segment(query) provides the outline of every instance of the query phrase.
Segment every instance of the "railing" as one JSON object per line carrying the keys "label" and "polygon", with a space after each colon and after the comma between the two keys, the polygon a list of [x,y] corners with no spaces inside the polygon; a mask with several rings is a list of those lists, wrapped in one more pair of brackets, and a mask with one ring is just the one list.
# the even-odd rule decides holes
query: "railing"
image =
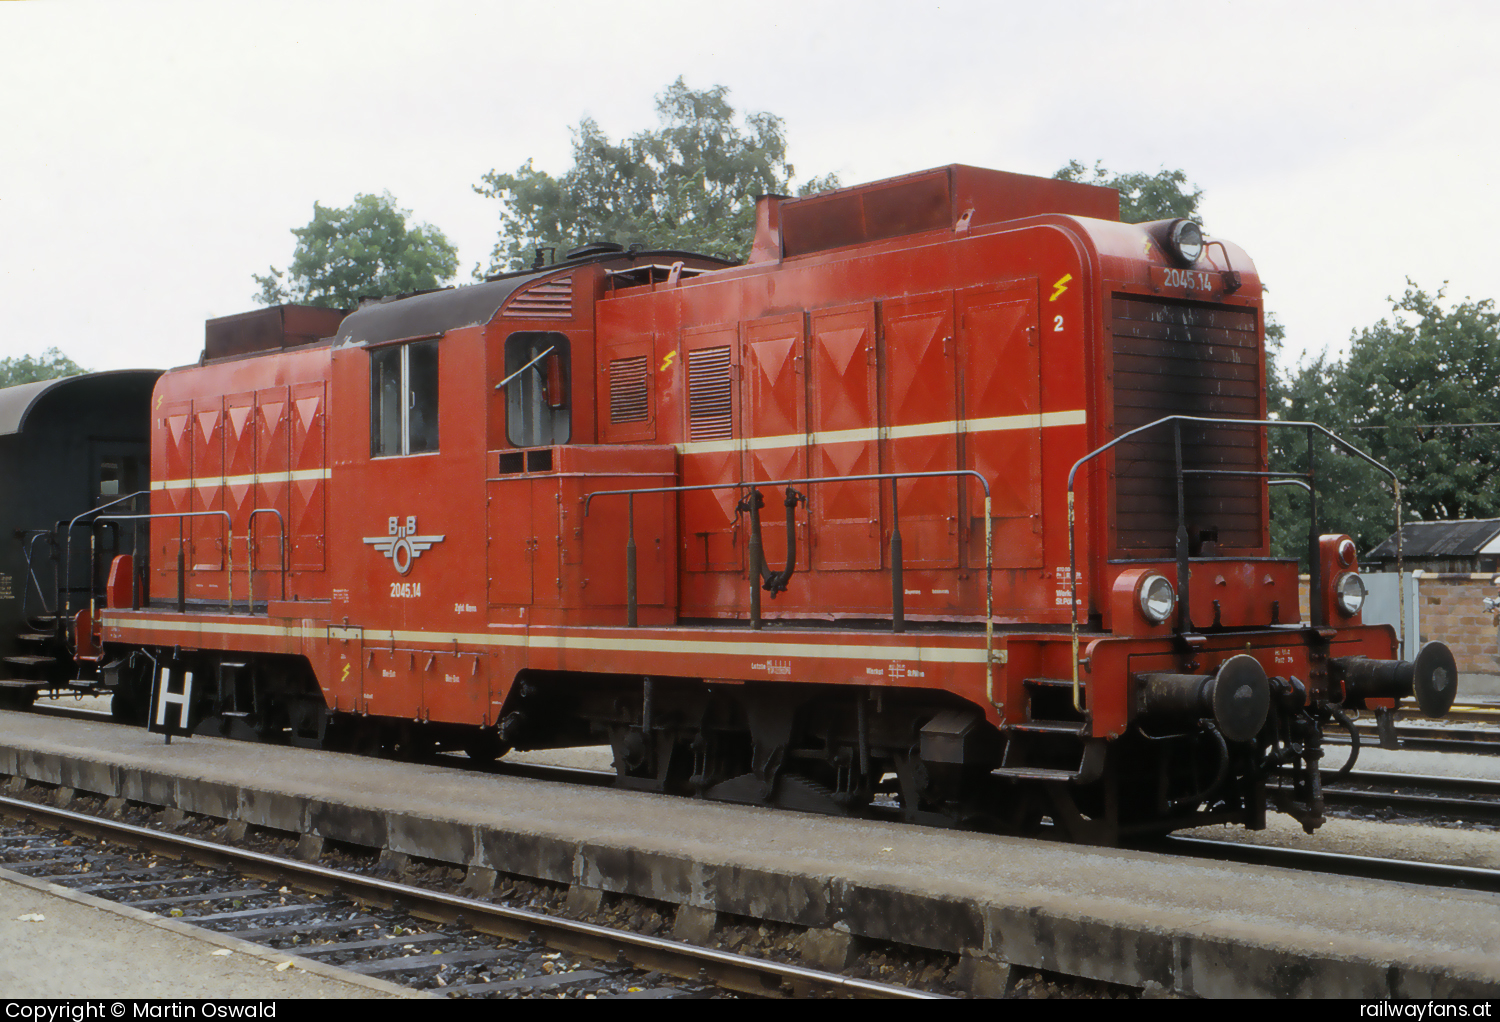
{"label": "railing", "polygon": [[[177,609],[180,614],[186,612],[186,543],[183,530],[183,518],[222,516],[225,520],[226,550],[226,559],[229,565],[228,574],[230,582],[226,596],[231,614],[234,607],[232,587],[233,569],[232,518],[229,512],[221,510],[207,510],[209,511],[101,516],[94,521],[143,521],[176,518],[178,522],[177,575]],[[247,611],[253,603],[251,598],[254,594],[247,593]]]}
{"label": "railing", "polygon": [[[227,575],[226,598],[229,613],[235,613],[233,586],[234,571],[232,518],[229,512],[221,510],[195,512],[175,512],[133,515],[101,515],[94,519],[95,523],[103,521],[142,521],[176,518],[178,523],[177,574],[177,612],[186,612],[186,545],[183,518],[222,516],[225,520]],[[251,511],[247,528],[247,572],[246,613],[254,613],[254,588],[253,583],[256,546],[253,525],[255,516],[264,513],[276,514],[279,526],[280,561],[278,569],[281,576],[282,599],[286,594],[286,537],[285,522],[277,508],[258,508]]]}
{"label": "railing", "polygon": [[[623,495],[627,497],[626,583],[627,589],[627,627],[638,626],[637,573],[633,507],[635,495],[661,494],[721,490],[747,491],[755,526],[759,524],[757,500],[760,487],[788,487],[788,502],[793,500],[791,487],[817,484],[891,480],[892,523],[890,545],[892,588],[892,632],[905,632],[903,551],[900,530],[898,480],[945,477],[973,477],[984,489],[986,599],[985,610],[985,661],[987,698],[995,706],[993,683],[993,525],[990,487],[986,479],[975,470],[947,470],[943,471],[812,477],[777,480],[598,491],[584,496],[584,516],[588,517],[591,501],[597,497]],[[749,545],[750,625],[752,629],[761,629],[760,594],[764,570],[759,528],[753,526]],[[794,561],[794,540],[789,536],[789,569]],[[789,507],[788,518],[790,524],[792,512]]]}
{"label": "railing", "polygon": [[253,606],[254,587],[253,582],[254,567],[256,560],[256,546],[254,526],[255,516],[268,513],[276,516],[279,531],[278,538],[279,553],[277,569],[281,578],[281,599],[286,601],[286,576],[288,568],[287,561],[285,520],[278,508],[258,508],[251,511],[247,524],[247,598]]}
{"label": "railing", "polygon": [[[1323,626],[1321,602],[1316,598],[1321,589],[1315,480],[1315,435],[1320,432],[1332,442],[1390,477],[1394,495],[1399,605],[1404,606],[1404,575],[1402,571],[1402,537],[1400,484],[1395,472],[1322,426],[1311,422],[1206,417],[1170,415],[1129,431],[1081,457],[1070,469],[1067,489],[1073,700],[1076,710],[1083,712],[1078,674],[1079,648],[1075,526],[1075,477],[1081,466],[1126,440],[1167,423],[1173,424],[1174,457],[1178,520],[1175,541],[1175,556],[1178,580],[1178,631],[1187,631],[1191,626],[1189,595],[1189,541],[1186,523],[1185,476],[1227,476],[1267,479],[1271,484],[1290,483],[1306,486],[1309,494],[1309,541],[1310,615],[1313,627]],[[1306,473],[1229,469],[1192,469],[1182,466],[1182,423],[1197,423],[1238,427],[1262,426],[1305,429],[1308,447],[1308,465]],[[1404,649],[1404,615],[1399,638]]]}

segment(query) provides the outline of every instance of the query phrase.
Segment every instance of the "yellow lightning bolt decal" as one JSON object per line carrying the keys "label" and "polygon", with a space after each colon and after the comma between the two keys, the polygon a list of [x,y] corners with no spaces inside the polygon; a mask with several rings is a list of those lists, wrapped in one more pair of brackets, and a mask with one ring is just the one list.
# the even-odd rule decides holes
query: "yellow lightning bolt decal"
{"label": "yellow lightning bolt decal", "polygon": [[1055,301],[1066,291],[1068,282],[1072,279],[1071,274],[1066,274],[1053,284],[1054,291],[1048,300]]}
{"label": "yellow lightning bolt decal", "polygon": [[341,682],[346,681],[352,667],[352,664],[346,662],[340,680]]}
{"label": "yellow lightning bolt decal", "polygon": [[666,372],[671,365],[677,353],[675,350],[667,353],[663,362],[660,368],[660,371]]}
{"label": "yellow lightning bolt decal", "polygon": [[1142,250],[1144,255],[1148,255],[1151,253],[1152,245],[1150,237],[1143,239],[1143,243]]}
{"label": "yellow lightning bolt decal", "polygon": [[164,396],[158,396],[156,404],[156,409],[159,410],[164,400]]}

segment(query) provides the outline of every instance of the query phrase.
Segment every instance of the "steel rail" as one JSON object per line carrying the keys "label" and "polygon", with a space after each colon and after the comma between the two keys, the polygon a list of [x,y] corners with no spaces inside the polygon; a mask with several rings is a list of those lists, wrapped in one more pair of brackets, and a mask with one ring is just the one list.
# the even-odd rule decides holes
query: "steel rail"
{"label": "steel rail", "polygon": [[609,928],[416,887],[101,818],[0,795],[0,814],[26,817],[102,839],[205,865],[229,865],[243,872],[284,883],[289,880],[320,894],[338,893],[348,898],[402,910],[429,921],[464,926],[492,936],[515,940],[535,938],[554,948],[610,961],[623,954],[634,966],[691,979],[706,978],[727,989],[763,997],[812,992],[866,998],[909,999],[944,999],[944,995],[814,970]]}
{"label": "steel rail", "polygon": [[1169,854],[1195,858],[1211,858],[1242,863],[1271,866],[1379,880],[1500,893],[1500,869],[1495,869],[1288,848],[1174,835],[1166,837],[1155,843],[1156,848]]}

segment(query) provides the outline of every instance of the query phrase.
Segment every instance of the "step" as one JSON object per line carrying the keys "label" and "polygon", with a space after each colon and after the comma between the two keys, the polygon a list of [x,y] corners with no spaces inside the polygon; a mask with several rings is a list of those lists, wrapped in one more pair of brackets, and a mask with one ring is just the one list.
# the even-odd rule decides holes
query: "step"
{"label": "step", "polygon": [[1086,737],[1088,730],[1088,723],[1081,721],[1038,720],[1018,723],[1010,726],[1012,731],[1029,733],[1059,735],[1078,737]]}
{"label": "step", "polygon": [[1021,766],[1023,767],[1001,767],[991,770],[991,776],[1010,779],[1068,782],[1074,780],[1078,775],[1077,771]]}
{"label": "step", "polygon": [[44,643],[58,641],[58,636],[51,632],[25,632],[17,635],[18,641],[23,642]]}
{"label": "step", "polygon": [[45,688],[47,683],[33,680],[15,679],[0,679],[0,689],[38,689]]}
{"label": "step", "polygon": [[[1027,678],[1023,680],[1023,685],[1032,688],[1063,689],[1071,691],[1073,687],[1073,681],[1068,678]],[[1079,690],[1087,690],[1087,684],[1082,677],[1079,682]]]}
{"label": "step", "polygon": [[57,657],[41,655],[18,655],[4,657],[3,662],[20,666],[31,667],[56,664],[60,662]]}

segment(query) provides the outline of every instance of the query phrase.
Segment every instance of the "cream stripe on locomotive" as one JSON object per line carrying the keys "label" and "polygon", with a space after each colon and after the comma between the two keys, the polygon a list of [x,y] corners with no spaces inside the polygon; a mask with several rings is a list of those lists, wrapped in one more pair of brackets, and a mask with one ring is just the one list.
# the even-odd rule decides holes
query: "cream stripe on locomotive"
{"label": "cream stripe on locomotive", "polygon": [[[725,440],[686,442],[676,445],[680,453],[724,453],[742,449],[767,450],[813,444],[860,442],[942,435],[955,432],[978,433],[1086,424],[1086,411],[1081,409],[1067,411],[961,420],[951,420],[891,427],[870,427],[857,429]],[[153,490],[331,479],[331,469],[319,469],[223,477],[210,477],[153,481],[149,487]]]}
{"label": "cream stripe on locomotive", "polygon": [[[312,639],[361,638],[368,642],[505,647],[526,647],[633,652],[666,652],[783,658],[793,656],[820,659],[912,660],[939,663],[985,663],[984,648],[850,645],[800,642],[757,642],[585,636],[573,633],[567,635],[507,634],[372,630],[341,626],[207,621],[144,618],[106,610],[103,626],[144,631],[178,632],[199,635],[254,635]],[[998,651],[998,662],[1005,662],[1005,651]]]}
{"label": "cream stripe on locomotive", "polygon": [[855,429],[724,440],[686,442],[676,445],[680,453],[724,453],[740,450],[766,450],[790,447],[850,442],[870,442],[882,439],[898,439],[942,435],[954,433],[981,433],[1086,424],[1086,412],[1082,409],[1011,416],[986,417],[968,420],[953,420],[888,427],[867,427]]}
{"label": "cream stripe on locomotive", "polygon": [[183,488],[234,485],[256,485],[270,483],[286,483],[294,481],[307,481],[326,480],[331,478],[331,470],[326,468],[305,470],[261,473],[223,477],[202,477],[186,479],[152,481],[150,490],[159,490]]}

